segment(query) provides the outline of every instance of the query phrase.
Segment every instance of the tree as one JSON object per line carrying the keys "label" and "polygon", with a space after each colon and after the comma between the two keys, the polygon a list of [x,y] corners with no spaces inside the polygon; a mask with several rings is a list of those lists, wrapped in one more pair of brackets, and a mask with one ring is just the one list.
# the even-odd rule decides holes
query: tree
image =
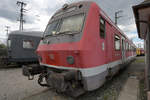
{"label": "tree", "polygon": [[0,44],[0,56],[6,56],[7,54],[7,48],[5,44]]}
{"label": "tree", "polygon": [[0,48],[4,48],[3,49],[7,48],[5,44],[0,44]]}

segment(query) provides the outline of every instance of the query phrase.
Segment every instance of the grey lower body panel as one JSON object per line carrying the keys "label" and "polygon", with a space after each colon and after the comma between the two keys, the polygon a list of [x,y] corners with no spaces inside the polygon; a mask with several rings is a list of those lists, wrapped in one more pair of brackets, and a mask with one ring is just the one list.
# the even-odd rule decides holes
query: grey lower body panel
{"label": "grey lower body panel", "polygon": [[97,75],[88,77],[83,77],[84,90],[85,89],[87,91],[91,91],[96,89],[102,86],[106,80],[106,76],[108,75],[108,71],[107,70]]}
{"label": "grey lower body panel", "polygon": [[[96,75],[87,77],[83,77],[84,90],[85,89],[87,91],[91,91],[96,89],[100,87],[105,83],[106,79],[106,78],[109,74],[109,72],[110,71],[107,70],[103,71],[103,72]],[[132,58],[127,61],[125,62],[127,63],[120,64],[112,68],[111,69],[111,73],[113,77],[116,73],[118,73],[120,69],[122,69],[129,63],[134,59]]]}

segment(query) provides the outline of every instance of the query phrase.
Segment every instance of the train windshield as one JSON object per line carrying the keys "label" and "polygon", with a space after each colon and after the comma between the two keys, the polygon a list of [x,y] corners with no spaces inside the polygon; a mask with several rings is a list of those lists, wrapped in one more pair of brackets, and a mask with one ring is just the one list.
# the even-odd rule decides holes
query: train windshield
{"label": "train windshield", "polygon": [[59,20],[58,20],[56,21],[55,21],[48,25],[44,33],[46,35],[44,36],[51,35],[53,34],[51,33],[55,33],[57,31],[58,27]]}
{"label": "train windshield", "polygon": [[66,34],[70,34],[79,33],[81,31],[83,24],[84,18],[84,14],[79,14],[77,15],[76,15],[64,18],[61,20],[59,20],[55,21],[48,25],[45,31],[45,36],[50,35],[57,35],[65,33]]}
{"label": "train windshield", "polygon": [[83,24],[84,17],[83,14],[81,14],[79,15],[72,16],[70,17],[64,18],[62,24],[60,28],[59,33],[70,32],[80,32],[82,28]]}

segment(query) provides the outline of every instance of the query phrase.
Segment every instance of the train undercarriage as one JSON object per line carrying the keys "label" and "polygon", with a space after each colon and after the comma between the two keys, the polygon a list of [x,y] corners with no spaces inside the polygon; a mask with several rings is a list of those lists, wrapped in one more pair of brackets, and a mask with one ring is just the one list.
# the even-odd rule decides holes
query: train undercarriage
{"label": "train undercarriage", "polygon": [[27,66],[23,66],[23,75],[28,77],[29,80],[33,80],[34,79],[34,75],[39,75],[38,80],[38,84],[41,86],[47,87],[51,89],[53,89],[58,93],[64,93],[73,97],[77,97],[82,94],[85,93],[85,89],[84,91],[83,86],[81,74],[79,71],[75,70],[60,70],[56,69],[48,68],[44,66],[36,65],[31,65]]}

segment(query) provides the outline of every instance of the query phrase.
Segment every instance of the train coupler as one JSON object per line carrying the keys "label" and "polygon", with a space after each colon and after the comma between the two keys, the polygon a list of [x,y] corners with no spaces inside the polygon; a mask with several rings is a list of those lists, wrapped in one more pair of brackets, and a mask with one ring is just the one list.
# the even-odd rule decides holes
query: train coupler
{"label": "train coupler", "polygon": [[58,93],[63,93],[64,91],[64,93],[68,92],[72,92],[73,91],[80,86],[81,82],[80,84],[80,79],[78,74],[80,73],[77,71],[63,71],[59,73],[57,72],[52,71],[48,71],[47,78],[46,76],[47,83],[50,87],[54,88]]}
{"label": "train coupler", "polygon": [[40,73],[44,71],[44,68],[41,66],[37,64],[33,64],[35,65],[27,65],[29,66],[23,65],[22,69],[22,73],[23,75],[28,77],[28,80],[33,80],[34,79],[34,75],[40,74]]}
{"label": "train coupler", "polygon": [[28,80],[33,80],[34,79],[34,75],[29,75],[28,78]]}
{"label": "train coupler", "polygon": [[49,87],[50,86],[46,83],[43,83],[43,79],[47,77],[47,74],[45,73],[41,73],[39,76],[38,80],[38,84],[41,86],[45,87]]}

